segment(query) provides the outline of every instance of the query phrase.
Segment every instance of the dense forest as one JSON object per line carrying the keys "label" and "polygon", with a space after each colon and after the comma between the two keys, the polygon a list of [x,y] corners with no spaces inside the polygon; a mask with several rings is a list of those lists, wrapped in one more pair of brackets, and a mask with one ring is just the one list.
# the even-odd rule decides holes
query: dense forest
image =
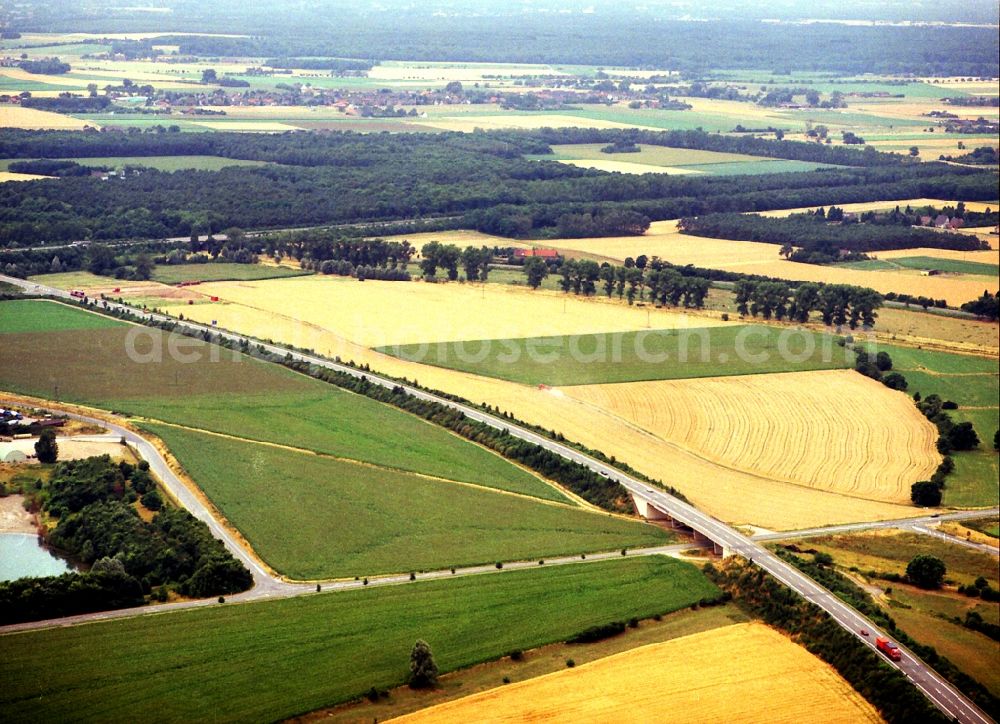
{"label": "dense forest", "polygon": [[[0,185],[0,246],[89,239],[158,238],[204,234],[234,226],[257,229],[434,217],[459,218],[460,225],[512,237],[541,238],[580,227],[585,233],[632,234],[611,218],[641,232],[643,221],[635,214],[656,220],[718,212],[738,212],[883,199],[940,196],[982,201],[995,197],[996,176],[990,172],[931,163],[903,164],[861,151],[851,158],[880,161],[875,165],[853,166],[809,172],[730,177],[613,174],[523,158],[549,150],[552,134],[415,134],[293,133],[277,135],[63,133],[12,131],[0,133],[0,158],[68,158],[85,156],[210,154],[274,162],[280,165],[169,173],[150,169],[107,181],[83,177]],[[662,140],[717,148],[720,137],[697,133],[665,134]],[[789,154],[819,145],[772,141]]]}
{"label": "dense forest", "polygon": [[[782,246],[781,254],[792,260],[810,263],[832,263],[843,260],[846,254],[917,248],[936,248],[969,251],[988,249],[988,243],[972,235],[897,224],[883,224],[863,222],[855,218],[836,213],[837,220],[830,220],[829,215],[817,213],[795,214],[784,218],[774,218],[751,214],[724,213],[682,218],[678,229],[683,233],[706,237],[768,243]],[[834,207],[831,212],[840,211]]]}
{"label": "dense forest", "polygon": [[[818,70],[852,73],[914,73],[920,75],[997,75],[998,40],[994,28],[815,23],[794,25],[760,22],[743,2],[708,11],[713,22],[686,22],[681,13],[701,13],[702,9],[667,3],[598,3],[585,13],[514,4],[462,2],[339,4],[334,12],[321,2],[300,2],[276,12],[273,7],[229,0],[208,4],[185,0],[163,0],[157,4],[170,10],[155,16],[155,30],[231,35],[227,37],[193,36],[163,37],[161,43],[180,46],[181,53],[209,56],[376,58],[386,60],[511,62],[655,67],[688,70],[719,68],[757,68],[775,71]],[[124,7],[113,8],[98,0],[35,0],[11,5],[2,18],[16,31],[150,31],[151,15]],[[995,13],[976,13],[961,6],[935,14],[936,6],[901,15],[905,19],[933,14],[949,22],[957,16],[983,18],[977,22],[995,23]],[[881,3],[866,4],[863,19],[884,14]],[[763,18],[781,12],[769,6]]]}
{"label": "dense forest", "polygon": [[[108,455],[58,464],[50,482],[25,491],[30,505],[57,520],[48,538],[52,545],[91,567],[87,572],[40,579],[24,579],[0,584],[0,623],[12,623],[143,604],[146,595],[165,601],[168,588],[192,597],[207,597],[247,590],[252,584],[251,574],[211,534],[207,526],[185,510],[165,506],[145,463],[133,466],[125,462],[114,462]],[[150,522],[143,521],[133,505],[138,500],[154,514]]]}

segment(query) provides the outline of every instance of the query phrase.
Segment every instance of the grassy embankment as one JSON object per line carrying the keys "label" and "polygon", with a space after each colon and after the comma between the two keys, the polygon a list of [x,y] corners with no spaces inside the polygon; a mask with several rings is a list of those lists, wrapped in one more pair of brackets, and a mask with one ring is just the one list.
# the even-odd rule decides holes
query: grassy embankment
{"label": "grassy embankment", "polygon": [[[962,670],[981,682],[996,695],[1000,695],[1000,673],[993,664],[1000,652],[1000,644],[981,633],[969,629],[960,624],[968,612],[977,612],[987,623],[1000,624],[1000,608],[996,604],[958,594],[952,587],[930,592],[905,584],[871,579],[871,583],[886,590],[877,601],[906,633],[921,643],[932,646]],[[998,587],[998,575],[995,556],[955,545],[924,535],[901,532],[893,534],[855,534],[811,539],[800,546],[831,554],[838,567],[847,571],[853,568],[863,574],[873,571],[903,575],[910,560],[917,555],[931,555],[943,561],[947,569],[946,579],[958,584],[969,585],[979,576],[985,577],[994,589]]]}
{"label": "grassy embankment", "polygon": [[411,474],[153,424],[142,425],[160,437],[220,510],[247,538],[264,560],[285,574],[300,579],[366,576],[410,570],[416,571],[616,549],[625,546],[654,546],[670,541],[669,534],[656,527],[563,505],[541,505],[535,500]]}

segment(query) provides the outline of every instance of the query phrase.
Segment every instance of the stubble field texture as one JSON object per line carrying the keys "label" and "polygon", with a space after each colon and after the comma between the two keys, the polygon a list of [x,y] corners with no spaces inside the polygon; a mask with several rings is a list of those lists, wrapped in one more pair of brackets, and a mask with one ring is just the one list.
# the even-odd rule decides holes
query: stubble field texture
{"label": "stubble field texture", "polygon": [[400,724],[483,722],[538,721],[554,722],[613,721],[639,716],[644,719],[699,724],[706,721],[765,721],[791,724],[805,720],[847,724],[883,721],[874,708],[830,667],[776,631],[758,622],[724,627],[634,649],[580,666],[431,707],[397,719]]}

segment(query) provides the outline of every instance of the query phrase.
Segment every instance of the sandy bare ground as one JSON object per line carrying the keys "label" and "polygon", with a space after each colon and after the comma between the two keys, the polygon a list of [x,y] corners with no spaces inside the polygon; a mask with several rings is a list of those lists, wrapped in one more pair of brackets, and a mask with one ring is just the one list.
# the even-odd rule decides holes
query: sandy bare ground
{"label": "sandy bare ground", "polygon": [[700,724],[725,721],[783,723],[792,724],[803,721],[851,724],[882,721],[876,710],[833,669],[773,629],[758,623],[737,624],[627,651],[573,668],[556,672],[431,707],[393,720],[402,723],[529,722],[638,721]]}
{"label": "sandy bare ground", "polygon": [[0,533],[34,533],[36,530],[33,516],[24,509],[22,504],[24,499],[22,495],[10,495],[0,498]]}
{"label": "sandy bare ground", "polygon": [[568,387],[562,391],[574,398],[621,417],[623,426],[633,425],[698,453],[720,465],[782,481],[873,499],[907,503],[912,482],[929,478],[941,460],[935,448],[936,428],[918,411],[907,396],[849,370],[820,371]]}

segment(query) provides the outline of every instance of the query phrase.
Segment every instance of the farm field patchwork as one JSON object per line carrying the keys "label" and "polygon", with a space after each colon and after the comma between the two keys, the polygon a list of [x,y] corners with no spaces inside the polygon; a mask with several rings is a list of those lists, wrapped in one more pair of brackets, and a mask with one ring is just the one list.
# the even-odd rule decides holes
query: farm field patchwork
{"label": "farm field patchwork", "polygon": [[630,308],[617,303],[603,303],[597,299],[582,299],[560,294],[496,285],[444,283],[364,281],[325,276],[315,276],[292,279],[253,282],[206,284],[198,288],[201,294],[219,296],[221,300],[239,306],[223,313],[238,317],[242,308],[257,309],[320,327],[368,348],[391,344],[416,344],[501,337],[519,338],[535,335],[570,334],[717,326],[726,324],[715,318],[671,311]]}
{"label": "farm field patchwork", "polygon": [[[126,707],[134,718],[185,721],[219,717],[220,710],[231,720],[278,720],[357,697],[373,686],[383,688],[404,682],[411,648],[418,637],[430,642],[442,673],[495,658],[517,648],[526,649],[567,638],[592,625],[678,610],[718,591],[694,566],[664,557],[649,557],[475,576],[452,581],[426,582],[233,606],[224,606],[6,636],[1,640],[5,654],[0,666],[6,682],[0,694],[0,707],[14,720],[34,718],[105,722]],[[55,656],[64,664],[50,667]]]}
{"label": "farm field patchwork", "polygon": [[406,473],[155,424],[141,425],[161,438],[198,485],[271,567],[295,579],[342,578],[547,557],[664,544],[672,536],[658,527],[564,505],[544,505],[535,500]]}
{"label": "farm field patchwork", "polygon": [[908,501],[910,484],[929,477],[941,459],[934,446],[938,431],[916,409],[908,397],[849,370],[838,370],[686,380],[579,386],[562,390],[585,405],[596,407],[620,417],[623,425],[635,425],[666,441],[691,450],[719,464],[764,477],[875,500]]}
{"label": "farm field patchwork", "polygon": [[383,346],[377,350],[404,359],[516,382],[556,386],[769,373],[802,370],[839,368],[853,364],[852,355],[836,344],[833,336],[806,331],[797,333],[765,326],[736,325],[718,327],[533,338],[483,340],[470,342]]}
{"label": "farm field patchwork", "polygon": [[[418,381],[423,385],[512,412],[518,418],[550,430],[559,431],[569,439],[617,457],[652,478],[669,481],[697,505],[721,519],[738,524],[748,523],[778,530],[869,520],[903,518],[915,513],[913,506],[872,501],[769,480],[719,465],[682,448],[659,439],[635,427],[622,426],[620,418],[607,411],[584,406],[557,389],[543,389],[391,357],[352,342],[317,325],[257,309],[230,304],[177,307],[187,317],[207,322],[217,318],[220,326],[264,339],[274,339],[342,357],[386,374]],[[780,507],[773,504],[772,500],[782,500]]]}
{"label": "farm field patchwork", "polygon": [[873,707],[830,667],[776,631],[758,622],[724,627],[638,648],[580,666],[477,694],[419,711],[396,720],[403,724],[439,722],[454,724],[470,721],[537,721],[568,722],[628,719],[639,713],[650,720],[697,723],[729,720],[783,722],[791,723],[806,720],[850,723],[883,721]]}
{"label": "farm field patchwork", "polygon": [[[4,334],[0,352],[0,390],[90,405],[245,438],[287,445],[384,466],[519,492],[556,500],[563,499],[552,487],[500,457],[409,414],[282,368],[187,338],[171,338],[159,330],[120,324],[111,328]],[[44,315],[38,325],[54,325],[69,312],[88,320],[94,315],[53,303],[33,301],[16,303],[52,307],[34,315]],[[18,362],[31,357],[31,366]]]}

